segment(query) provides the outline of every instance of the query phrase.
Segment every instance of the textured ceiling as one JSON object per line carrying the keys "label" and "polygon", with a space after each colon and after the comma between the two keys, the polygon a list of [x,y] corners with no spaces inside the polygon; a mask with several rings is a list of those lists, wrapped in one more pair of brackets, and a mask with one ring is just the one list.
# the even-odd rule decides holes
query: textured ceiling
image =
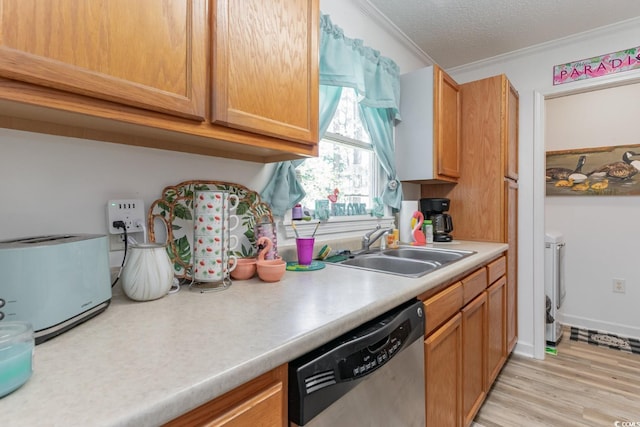
{"label": "textured ceiling", "polygon": [[[640,16],[640,0],[367,0],[438,64],[444,68],[454,67],[572,35]],[[640,31],[636,43],[640,44]],[[620,46],[625,48],[634,46]]]}

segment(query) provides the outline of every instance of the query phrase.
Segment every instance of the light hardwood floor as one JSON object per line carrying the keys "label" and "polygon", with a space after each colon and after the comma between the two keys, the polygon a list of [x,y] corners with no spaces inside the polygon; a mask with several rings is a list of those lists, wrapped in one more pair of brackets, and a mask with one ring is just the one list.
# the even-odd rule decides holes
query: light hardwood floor
{"label": "light hardwood floor", "polygon": [[[512,355],[494,384],[475,420],[476,425],[488,427],[545,426],[640,426],[640,355],[627,353],[570,340],[566,332],[558,347],[558,355],[546,355],[543,361]],[[636,422],[626,424],[621,422]]]}

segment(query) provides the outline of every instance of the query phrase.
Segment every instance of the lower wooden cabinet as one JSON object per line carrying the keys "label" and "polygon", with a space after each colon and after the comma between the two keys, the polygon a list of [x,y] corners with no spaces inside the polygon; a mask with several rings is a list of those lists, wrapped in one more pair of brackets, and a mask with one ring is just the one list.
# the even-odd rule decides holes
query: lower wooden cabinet
{"label": "lower wooden cabinet", "polygon": [[461,426],[461,418],[462,352],[462,315],[459,313],[425,339],[425,374],[426,422],[427,426]]}
{"label": "lower wooden cabinet", "polygon": [[487,294],[483,292],[462,309],[462,341],[463,353],[462,376],[463,380],[462,395],[463,425],[470,425],[483,402],[486,395],[486,367],[487,340],[486,336],[487,302]]}
{"label": "lower wooden cabinet", "polygon": [[447,427],[452,426],[470,426],[507,357],[507,293],[506,258],[502,256],[437,293],[424,298],[425,318],[425,400],[427,426]]}
{"label": "lower wooden cabinet", "polygon": [[219,397],[165,424],[168,427],[194,427],[198,426],[217,427],[244,427],[248,426],[275,427],[287,427],[287,366],[283,365]]}
{"label": "lower wooden cabinet", "polygon": [[506,278],[503,276],[487,288],[487,308],[488,312],[487,317],[487,378],[488,376],[487,391],[495,380],[506,360],[507,353],[506,338]]}

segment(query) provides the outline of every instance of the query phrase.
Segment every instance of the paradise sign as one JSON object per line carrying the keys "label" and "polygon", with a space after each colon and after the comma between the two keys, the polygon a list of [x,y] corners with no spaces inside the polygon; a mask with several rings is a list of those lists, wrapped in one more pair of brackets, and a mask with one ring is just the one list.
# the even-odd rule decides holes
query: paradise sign
{"label": "paradise sign", "polygon": [[628,49],[595,57],[565,64],[554,66],[553,77],[553,84],[556,85],[597,77],[640,68],[640,47]]}

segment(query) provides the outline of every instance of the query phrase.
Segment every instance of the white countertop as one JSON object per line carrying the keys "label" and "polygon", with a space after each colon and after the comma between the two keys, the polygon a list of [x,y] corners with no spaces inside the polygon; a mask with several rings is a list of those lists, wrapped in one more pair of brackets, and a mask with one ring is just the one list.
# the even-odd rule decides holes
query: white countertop
{"label": "white countertop", "polygon": [[235,282],[225,291],[201,294],[184,288],[178,293],[150,302],[133,302],[116,291],[110,307],[103,313],[83,324],[35,348],[33,376],[24,386],[0,400],[0,425],[5,426],[154,426],[170,420],[236,387],[261,374],[293,359],[392,308],[495,257],[507,249],[507,245],[498,243],[457,242],[442,247],[473,250],[478,253],[418,279],[414,279],[327,264],[326,268],[312,272],[287,272],[280,282],[266,283],[256,279]]}

